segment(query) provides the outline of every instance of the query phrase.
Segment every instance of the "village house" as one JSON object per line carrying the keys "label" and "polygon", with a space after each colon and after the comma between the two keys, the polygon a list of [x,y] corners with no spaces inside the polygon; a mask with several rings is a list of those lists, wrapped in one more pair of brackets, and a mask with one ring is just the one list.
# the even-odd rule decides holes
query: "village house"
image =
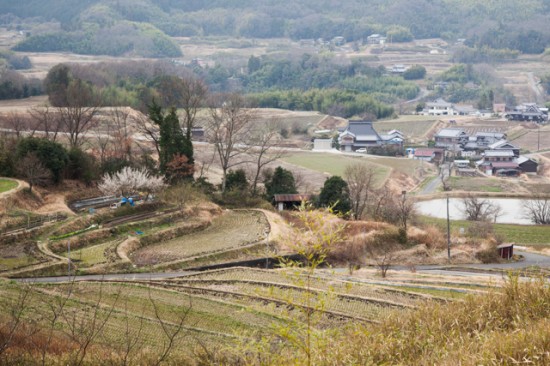
{"label": "village house", "polygon": [[373,34],[367,37],[367,44],[377,45],[378,44],[384,44],[386,40],[386,38],[379,34]]}
{"label": "village house", "polygon": [[446,115],[451,116],[459,114],[455,110],[453,104],[446,101],[441,98],[439,98],[431,102],[426,103],[426,106],[422,112],[423,115],[441,116]]}
{"label": "village house", "polygon": [[394,129],[384,134],[380,134],[380,136],[384,144],[393,145],[402,145],[405,139],[404,135],[401,131],[397,130]]}
{"label": "village house", "polygon": [[465,131],[459,128],[446,128],[439,131],[434,137],[436,147],[440,147],[445,148],[456,150],[458,148],[462,148],[468,141],[468,136]]}
{"label": "village house", "polygon": [[520,149],[506,140],[507,139],[505,139],[494,142],[486,147],[490,150],[511,150],[513,151],[516,158],[519,157],[520,153]]}
{"label": "village house", "polygon": [[415,160],[419,160],[436,163],[442,163],[444,156],[444,149],[438,148],[418,148],[414,150],[413,159]]}
{"label": "village house", "polygon": [[350,120],[347,127],[339,136],[338,140],[341,150],[347,152],[352,152],[362,148],[368,149],[370,147],[380,146],[384,144],[383,140],[373,127],[372,122],[364,121],[352,121]]}
{"label": "village house", "polygon": [[518,164],[515,160],[515,156],[513,150],[486,150],[483,159],[477,162],[476,163],[481,171],[483,171],[486,175],[509,176],[518,176],[521,172]]}
{"label": "village house", "polygon": [[548,119],[548,108],[540,107],[533,103],[525,103],[515,107],[513,111],[506,112],[504,117],[511,121],[530,121],[540,123],[545,123]]}

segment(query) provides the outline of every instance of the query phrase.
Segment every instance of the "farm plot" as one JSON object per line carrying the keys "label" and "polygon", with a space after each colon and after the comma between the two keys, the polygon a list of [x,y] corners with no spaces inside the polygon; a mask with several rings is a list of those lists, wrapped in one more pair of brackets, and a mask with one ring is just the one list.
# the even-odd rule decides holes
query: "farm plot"
{"label": "farm plot", "polygon": [[[116,246],[121,242],[118,240],[116,241],[111,241],[76,250],[71,252],[71,260],[78,262],[78,267],[89,267],[94,265],[106,263],[113,260],[117,259],[115,252]],[[67,253],[64,253],[64,256],[67,256]]]}
{"label": "farm plot", "polygon": [[39,253],[35,244],[29,241],[29,242],[18,243],[17,245],[9,244],[4,244],[0,245],[0,272],[11,270],[35,264],[45,260]]}
{"label": "farm plot", "polygon": [[[215,283],[215,281],[222,283],[225,281],[229,283],[253,283],[258,285],[267,287],[279,285],[295,287],[304,287],[306,279],[303,272],[283,270],[277,271],[246,268],[233,268],[206,272],[171,281],[177,283],[183,283],[193,286],[201,286],[201,283]],[[384,303],[391,305],[411,306],[426,298],[413,293],[385,288],[379,286],[366,283],[353,283],[344,280],[334,281],[332,277],[328,278],[316,276],[309,279],[311,288],[320,291],[333,293],[343,298],[350,297],[359,297],[365,300],[371,299],[375,302]]]}
{"label": "farm plot", "polygon": [[534,152],[540,150],[546,150],[550,149],[550,130],[541,127],[541,130],[529,130],[525,133],[520,135],[516,138],[511,140],[511,142],[521,148],[530,152]]}
{"label": "farm plot", "polygon": [[337,154],[309,153],[296,153],[284,157],[282,160],[286,162],[312,170],[333,175],[343,176],[345,169],[347,166],[357,162],[363,162],[376,170],[376,185],[381,186],[389,176],[391,168],[386,166],[382,166],[370,160],[364,159],[361,157],[355,157]]}
{"label": "farm plot", "polygon": [[401,131],[407,139],[413,139],[417,140],[423,138],[432,128],[438,121],[432,118],[428,118],[423,116],[404,116],[397,120],[381,121],[374,122],[373,124],[377,132],[383,134],[395,129]]}
{"label": "farm plot", "polygon": [[180,261],[184,260],[218,253],[246,246],[265,239],[269,226],[265,215],[258,211],[229,211],[214,219],[211,225],[204,230],[161,243],[148,246],[134,252],[130,257],[134,263],[141,266]]}

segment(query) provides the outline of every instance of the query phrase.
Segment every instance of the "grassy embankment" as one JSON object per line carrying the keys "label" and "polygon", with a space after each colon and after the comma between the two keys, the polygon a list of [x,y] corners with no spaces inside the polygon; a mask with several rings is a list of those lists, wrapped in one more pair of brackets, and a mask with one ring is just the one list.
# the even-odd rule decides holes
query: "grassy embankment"
{"label": "grassy embankment", "polygon": [[17,187],[18,185],[19,184],[15,181],[8,179],[0,179],[0,193],[2,193],[8,191]]}
{"label": "grassy embankment", "polygon": [[[506,242],[515,243],[519,245],[536,246],[550,246],[550,225],[528,225],[506,224],[497,224],[493,224],[493,229],[496,234],[502,236]],[[427,224],[434,224],[440,227],[446,232],[446,220],[442,219],[425,216],[420,216],[420,222]],[[472,221],[460,220],[451,220],[451,232],[458,233],[460,228],[468,229],[473,223]]]}

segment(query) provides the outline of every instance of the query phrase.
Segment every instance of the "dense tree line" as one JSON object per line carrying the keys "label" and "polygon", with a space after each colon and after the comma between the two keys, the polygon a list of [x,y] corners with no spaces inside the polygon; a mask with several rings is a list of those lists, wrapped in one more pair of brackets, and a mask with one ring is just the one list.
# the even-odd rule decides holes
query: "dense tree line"
{"label": "dense tree line", "polygon": [[[384,118],[392,115],[394,110],[385,103],[392,103],[399,99],[412,99],[418,94],[418,86],[399,77],[384,76],[384,68],[372,68],[360,63],[355,63],[345,66],[340,66],[329,61],[306,55],[299,61],[279,60],[252,58],[250,64],[252,72],[241,77],[244,92],[254,106],[303,110],[314,110],[340,116],[348,116],[368,114],[376,118]],[[203,80],[212,92],[222,92],[230,90],[226,84],[231,75],[237,71],[219,66],[208,68],[192,68],[174,65],[168,62],[125,62],[123,63],[102,63],[94,65],[74,65],[56,66],[50,72],[45,82],[50,99],[55,105],[56,93],[67,88],[71,81],[65,80],[59,85],[57,80],[67,78],[81,80],[91,89],[90,93],[99,97],[103,106],[114,105],[130,105],[147,113],[149,103],[155,100],[163,107],[182,107],[178,103],[182,92],[179,88],[181,77],[191,77]],[[70,76],[56,75],[61,70],[65,70]]]}
{"label": "dense tree line", "polygon": [[[382,33],[394,42],[408,41],[414,38],[440,37],[449,39],[468,38],[471,46],[487,46],[494,49],[511,49],[526,53],[542,53],[550,41],[550,32],[545,25],[548,21],[550,4],[547,0],[528,0],[520,2],[509,0],[488,2],[453,0],[434,2],[430,0],[397,0],[390,3],[386,0],[372,0],[366,3],[360,0],[351,0],[343,3],[309,0],[289,4],[285,1],[260,0],[256,1],[232,1],[120,0],[116,1],[98,0],[79,1],[77,5],[68,0],[62,0],[14,2],[10,0],[0,0],[0,8],[6,13],[11,13],[18,17],[40,17],[44,21],[55,19],[61,24],[66,35],[73,37],[80,32],[92,29],[97,45],[77,42],[79,48],[89,52],[114,52],[118,43],[121,53],[132,46],[134,36],[125,36],[128,32],[127,24],[140,25],[147,23],[169,36],[225,36],[262,38],[289,37],[295,39],[312,39],[323,38],[329,40],[336,36],[343,36],[348,41],[362,41],[372,33]],[[33,38],[24,43],[25,47],[41,47],[39,40],[44,44],[67,41],[64,37],[51,35],[46,38]],[[112,37],[100,37],[107,31]]]}
{"label": "dense tree line", "polygon": [[100,54],[118,56],[127,54],[148,57],[176,57],[181,56],[181,50],[170,38],[150,24],[123,21],[112,25],[99,28],[94,26],[74,31],[66,31],[44,34],[31,35],[13,48],[17,51],[36,52],[70,52],[82,54]]}
{"label": "dense tree line", "polygon": [[378,101],[370,95],[358,92],[333,89],[311,89],[305,92],[298,90],[276,91],[252,94],[249,96],[254,105],[263,108],[277,108],[295,110],[318,111],[329,114],[348,118],[354,116],[371,119],[391,117],[394,112],[394,108]]}
{"label": "dense tree line", "polygon": [[14,70],[2,70],[0,67],[0,100],[26,98],[28,97],[42,94],[42,85],[41,81],[35,78],[28,78],[22,75],[18,72]]}

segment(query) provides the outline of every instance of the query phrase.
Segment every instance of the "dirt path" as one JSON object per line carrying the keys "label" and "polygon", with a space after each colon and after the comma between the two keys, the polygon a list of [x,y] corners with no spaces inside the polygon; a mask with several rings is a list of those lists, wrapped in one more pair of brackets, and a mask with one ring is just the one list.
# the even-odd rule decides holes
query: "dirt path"
{"label": "dirt path", "polygon": [[132,262],[128,256],[129,253],[139,247],[139,241],[137,238],[129,236],[129,237],[117,246],[116,251],[117,256],[123,261],[128,263],[132,263]]}
{"label": "dirt path", "polygon": [[70,216],[75,216],[75,214],[67,205],[65,201],[65,197],[63,195],[55,193],[48,193],[44,198],[44,205],[36,210],[37,213],[46,214],[54,212],[61,212],[66,213]]}

